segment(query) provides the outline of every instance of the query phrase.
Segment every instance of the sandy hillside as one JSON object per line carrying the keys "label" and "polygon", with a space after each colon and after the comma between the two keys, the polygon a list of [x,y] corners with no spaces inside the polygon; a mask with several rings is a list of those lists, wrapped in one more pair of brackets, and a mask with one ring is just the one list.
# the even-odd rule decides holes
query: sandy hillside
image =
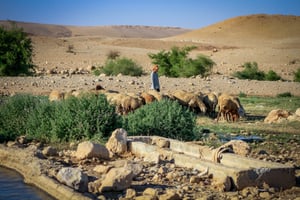
{"label": "sandy hillside", "polygon": [[[119,51],[121,56],[132,59],[136,62],[149,74],[151,66],[151,61],[147,54],[152,53],[156,53],[162,50],[168,50],[174,46],[180,47],[194,45],[198,47],[197,49],[192,51],[190,55],[192,57],[202,54],[209,56],[216,64],[213,69],[213,76],[209,86],[204,85],[203,87],[209,90],[213,90],[218,80],[230,80],[230,77],[234,71],[242,70],[242,65],[246,62],[257,62],[260,70],[267,71],[272,69],[280,75],[284,79],[289,81],[293,80],[293,74],[300,66],[300,16],[266,15],[252,15],[233,18],[193,31],[179,28],[167,27],[129,26],[81,27],[49,25],[26,23],[18,23],[18,26],[24,27],[24,31],[30,32],[34,47],[34,56],[33,60],[40,70],[56,69],[58,71],[78,68],[79,69],[87,69],[93,66],[100,66],[104,64],[110,51]],[[267,90],[273,94],[290,91],[298,95],[299,83],[288,83],[272,82],[272,84],[260,82],[251,87],[252,81],[244,82],[239,87],[240,81],[234,79],[234,83],[238,88],[234,91],[237,93],[242,92],[263,95]],[[183,89],[186,89],[187,85],[199,85],[192,79],[182,79],[182,83],[176,81],[172,85],[168,80],[164,87],[180,89],[180,85],[184,85]],[[217,91],[223,91],[227,89],[219,88],[228,84],[221,84]],[[262,84],[269,86],[264,87],[258,87]],[[73,52],[67,52],[71,48]],[[279,91],[272,88],[280,88]],[[229,83],[229,88],[232,88]],[[126,82],[129,80],[122,80]]]}

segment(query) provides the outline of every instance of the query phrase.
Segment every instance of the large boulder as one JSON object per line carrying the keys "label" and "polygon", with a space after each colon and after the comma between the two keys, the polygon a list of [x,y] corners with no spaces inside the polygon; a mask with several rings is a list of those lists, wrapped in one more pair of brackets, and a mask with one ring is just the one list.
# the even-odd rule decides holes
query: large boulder
{"label": "large boulder", "polygon": [[127,152],[127,133],[125,129],[119,128],[114,131],[106,144],[106,148],[113,153],[119,155],[124,153]]}
{"label": "large boulder", "polygon": [[107,191],[121,191],[126,189],[130,187],[132,182],[133,177],[133,173],[130,169],[123,167],[125,168],[112,168],[106,175],[99,190],[100,191],[102,192]]}
{"label": "large boulder", "polygon": [[96,157],[98,158],[109,159],[110,155],[109,152],[106,147],[100,144],[94,143],[89,141],[85,141],[85,142],[80,143],[77,148],[77,150],[75,153],[75,157],[78,159],[84,159]]}
{"label": "large boulder", "polygon": [[61,169],[60,169],[56,176],[57,180],[62,183],[80,192],[86,192],[88,189],[88,176],[81,171],[81,170],[77,168],[66,167]]}

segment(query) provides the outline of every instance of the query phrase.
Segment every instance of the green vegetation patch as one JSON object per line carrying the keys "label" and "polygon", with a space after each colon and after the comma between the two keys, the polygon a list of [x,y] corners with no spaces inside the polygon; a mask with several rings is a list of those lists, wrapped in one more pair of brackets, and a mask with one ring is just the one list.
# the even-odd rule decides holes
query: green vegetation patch
{"label": "green vegetation patch", "polygon": [[76,141],[86,139],[99,140],[103,140],[110,136],[111,132],[120,126],[121,122],[120,118],[115,112],[115,108],[108,103],[104,95],[98,95],[88,94],[79,98],[71,97],[65,100],[59,101],[49,102],[48,98],[40,96],[24,95],[18,95],[5,99],[3,103],[0,106],[0,134],[1,142],[9,140],[14,140],[18,136],[26,134],[29,138],[47,142]]}
{"label": "green vegetation patch", "polygon": [[182,140],[194,140],[194,134],[196,126],[196,117],[194,113],[183,107],[174,101],[166,100],[161,101],[157,101],[146,105],[138,109],[134,112],[124,117],[123,126],[127,131],[129,135],[155,135],[170,138]]}
{"label": "green vegetation patch", "polygon": [[9,29],[5,29],[4,27],[0,27],[0,76],[7,76],[28,75],[32,75],[34,72],[35,66],[32,61],[32,56],[33,48],[31,39],[27,35],[21,28],[16,27],[13,23]]}
{"label": "green vegetation patch", "polygon": [[280,80],[281,78],[275,71],[271,70],[266,74],[266,73],[258,69],[258,65],[256,62],[250,63],[252,62],[247,62],[243,65],[244,69],[244,70],[233,73],[233,76],[238,78],[241,79],[259,80],[274,81]]}
{"label": "green vegetation patch", "polygon": [[94,74],[97,75],[103,73],[107,75],[117,75],[119,74],[133,76],[140,76],[143,74],[143,70],[142,67],[135,63],[132,59],[124,58],[118,58],[118,57],[114,59],[108,59],[105,64],[104,66],[96,68],[94,71]]}
{"label": "green vegetation patch", "polygon": [[155,54],[151,53],[147,55],[152,59],[152,64],[156,64],[160,67],[159,72],[160,75],[164,75],[168,77],[190,77],[199,75],[203,77],[209,75],[212,69],[213,65],[215,65],[214,61],[208,57],[204,55],[198,55],[196,59],[189,58],[188,55],[190,51],[196,48],[195,46],[185,47],[181,48],[177,47],[172,47],[170,51],[163,50]]}

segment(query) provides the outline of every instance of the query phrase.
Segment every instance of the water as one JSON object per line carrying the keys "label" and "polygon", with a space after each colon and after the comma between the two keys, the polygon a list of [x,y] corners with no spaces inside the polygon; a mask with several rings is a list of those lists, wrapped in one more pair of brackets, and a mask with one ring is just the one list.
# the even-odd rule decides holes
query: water
{"label": "water", "polygon": [[55,199],[39,189],[30,185],[24,183],[23,178],[20,174],[13,170],[8,169],[3,167],[0,167],[0,200],[55,200]]}

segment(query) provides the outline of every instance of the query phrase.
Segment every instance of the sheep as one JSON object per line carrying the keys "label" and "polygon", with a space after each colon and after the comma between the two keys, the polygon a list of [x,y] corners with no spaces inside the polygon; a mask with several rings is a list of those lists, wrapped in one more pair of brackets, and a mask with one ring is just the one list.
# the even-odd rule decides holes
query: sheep
{"label": "sheep", "polygon": [[128,95],[122,99],[121,102],[122,114],[128,114],[128,113],[133,111],[145,104],[144,100],[143,99],[139,97],[136,97]]}
{"label": "sheep", "polygon": [[146,105],[147,104],[152,103],[154,101],[156,101],[156,99],[153,95],[146,92],[142,92],[140,95],[140,97],[144,99]]}
{"label": "sheep", "polygon": [[52,101],[63,100],[65,96],[65,93],[63,92],[61,92],[57,90],[52,90],[49,95],[49,101]]}
{"label": "sheep", "polygon": [[153,95],[156,99],[157,100],[159,101],[163,99],[163,95],[162,95],[158,92],[155,90],[151,90],[147,91],[148,94]]}
{"label": "sheep", "polygon": [[217,117],[217,122],[218,122],[221,115],[227,120],[225,121],[235,121],[239,119],[238,108],[236,104],[230,99],[221,99],[223,100],[219,100],[219,111]]}
{"label": "sheep", "polygon": [[214,117],[215,115],[215,110],[218,103],[218,99],[217,95],[212,92],[210,92],[204,95],[203,96],[203,103],[206,105],[207,109],[207,113],[210,117]]}
{"label": "sheep", "polygon": [[126,97],[125,94],[120,93],[104,92],[106,93],[102,93],[105,95],[107,100],[110,104],[115,106],[116,108],[116,113],[121,114],[122,114],[122,99]]}
{"label": "sheep", "polygon": [[171,99],[173,99],[179,102],[181,105],[186,106],[194,110],[194,111],[198,110],[203,113],[206,113],[207,109],[200,96],[196,94],[191,92],[187,92],[183,90],[178,90],[174,92],[170,95],[171,97]]}
{"label": "sheep", "polygon": [[239,120],[240,116],[244,114],[244,110],[238,98],[236,97],[231,96],[227,94],[223,94],[218,97],[218,103],[219,111],[217,117],[217,122],[218,122],[221,115],[227,120],[225,121],[234,121],[232,122]]}

